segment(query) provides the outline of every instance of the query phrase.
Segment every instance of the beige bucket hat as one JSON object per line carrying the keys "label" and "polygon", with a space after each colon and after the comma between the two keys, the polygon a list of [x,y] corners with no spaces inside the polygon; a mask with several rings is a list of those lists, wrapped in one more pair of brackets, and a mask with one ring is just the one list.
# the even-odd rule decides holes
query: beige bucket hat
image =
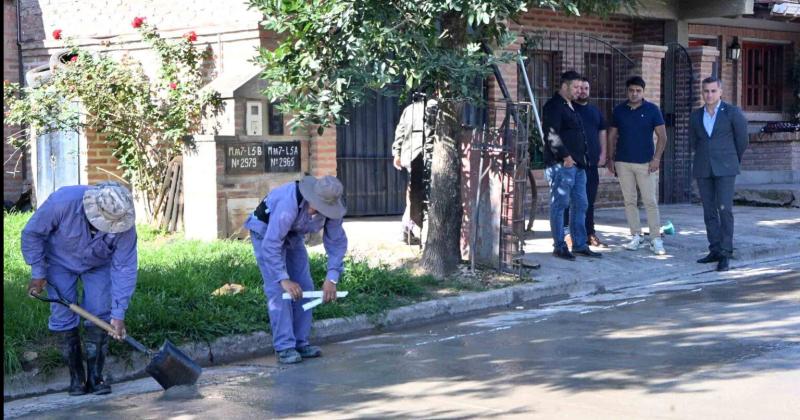
{"label": "beige bucket hat", "polygon": [[108,233],[121,233],[133,228],[135,223],[135,213],[133,199],[129,190],[118,183],[113,181],[106,181],[89,188],[83,195],[83,205],[86,216],[92,225],[99,230]]}
{"label": "beige bucket hat", "polygon": [[299,189],[304,198],[309,202],[310,206],[329,219],[342,219],[346,212],[346,209],[342,201],[343,190],[344,190],[342,183],[335,177],[331,176],[324,176],[320,178],[316,178],[312,176],[306,176],[299,182]]}

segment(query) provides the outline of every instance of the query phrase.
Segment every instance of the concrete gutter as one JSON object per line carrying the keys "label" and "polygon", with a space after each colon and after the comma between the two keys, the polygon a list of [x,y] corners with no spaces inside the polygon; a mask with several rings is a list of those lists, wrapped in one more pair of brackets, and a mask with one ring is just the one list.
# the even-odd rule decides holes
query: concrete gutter
{"label": "concrete gutter", "polygon": [[[432,300],[390,310],[380,315],[320,320],[313,323],[312,336],[315,343],[325,343],[379,332],[425,324],[495,309],[503,309],[545,300],[551,301],[617,290],[635,285],[646,285],[710,272],[715,266],[695,264],[694,258],[705,253],[705,233],[702,229],[702,214],[697,216],[698,206],[683,205],[679,206],[662,206],[662,218],[672,220],[678,231],[677,237],[668,237],[665,241],[669,255],[656,257],[645,250],[632,252],[623,250],[617,246],[627,239],[626,235],[615,236],[621,228],[622,209],[604,209],[596,212],[596,220],[610,220],[616,227],[598,226],[598,230],[613,246],[603,251],[605,257],[601,260],[581,258],[573,263],[549,257],[551,239],[544,237],[529,241],[525,247],[529,257],[542,262],[543,268],[535,273],[536,282],[521,284],[505,288]],[[731,264],[733,269],[758,262],[800,257],[800,218],[794,209],[736,207],[737,226],[735,258]],[[194,343],[181,346],[181,350],[203,366],[209,366],[269,355],[273,352],[271,335],[264,331],[251,334],[222,337],[210,343]],[[67,368],[62,368],[45,377],[34,372],[26,372],[4,379],[4,400],[14,399],[67,390],[69,383]],[[144,369],[149,360],[141,354],[132,354],[130,359],[122,360],[110,357],[107,363],[106,373],[112,383],[146,376]],[[546,229],[547,220],[538,220],[536,230]]]}

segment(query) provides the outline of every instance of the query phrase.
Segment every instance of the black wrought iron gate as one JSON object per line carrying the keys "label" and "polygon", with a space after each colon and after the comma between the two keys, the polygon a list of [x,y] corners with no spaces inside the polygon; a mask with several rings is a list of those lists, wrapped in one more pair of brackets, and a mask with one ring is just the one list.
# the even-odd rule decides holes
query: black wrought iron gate
{"label": "black wrought iron gate", "polygon": [[[626,100],[625,80],[632,75],[635,64],[626,54],[606,41],[583,33],[550,31],[540,31],[525,34],[525,42],[523,49],[527,73],[535,99],[536,105],[541,112],[545,102],[558,90],[558,84],[561,73],[568,70],[576,70],[589,80],[591,89],[590,101],[600,109],[606,121],[610,120],[613,107]],[[523,85],[523,79],[518,77],[518,98],[528,98],[527,88]],[[539,151],[535,150],[532,154],[534,168],[540,168],[542,163],[536,160],[541,158]],[[533,142],[542,144],[538,138]],[[535,130],[531,130],[531,135],[536,135]]]}
{"label": "black wrought iron gate", "polygon": [[337,174],[345,188],[345,200],[349,216],[369,216],[402,214],[405,203],[406,173],[394,169],[391,149],[395,128],[398,122],[401,109],[397,97],[387,96],[373,93],[350,112],[350,124],[337,126]]}
{"label": "black wrought iron gate", "polygon": [[691,59],[683,46],[677,43],[670,43],[662,67],[662,108],[665,118],[668,141],[663,155],[660,176],[659,195],[661,203],[683,203],[690,202],[692,194],[691,174],[692,164],[691,145],[689,139],[689,122],[691,110],[697,99],[694,90],[694,78]]}

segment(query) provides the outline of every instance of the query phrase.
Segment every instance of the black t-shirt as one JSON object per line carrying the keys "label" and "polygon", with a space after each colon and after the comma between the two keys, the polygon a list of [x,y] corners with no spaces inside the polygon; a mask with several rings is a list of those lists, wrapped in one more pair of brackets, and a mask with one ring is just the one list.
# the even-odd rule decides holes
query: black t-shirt
{"label": "black t-shirt", "polygon": [[571,156],[579,168],[585,169],[587,165],[587,146],[581,118],[577,111],[570,107],[569,103],[557,92],[553,97],[546,102],[543,109],[543,129],[545,134],[544,161],[547,166],[562,163],[565,156]]}
{"label": "black t-shirt", "polygon": [[601,146],[599,140],[599,132],[607,129],[603,116],[599,109],[594,104],[590,104],[583,105],[573,102],[572,105],[581,117],[583,125],[584,133],[586,137],[588,162],[589,166],[597,166],[601,150]]}

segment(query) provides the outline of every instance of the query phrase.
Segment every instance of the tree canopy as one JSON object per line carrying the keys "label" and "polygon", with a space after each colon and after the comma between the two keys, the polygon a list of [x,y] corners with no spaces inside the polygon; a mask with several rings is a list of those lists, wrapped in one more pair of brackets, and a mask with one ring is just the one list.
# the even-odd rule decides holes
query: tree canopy
{"label": "tree canopy", "polygon": [[268,81],[267,95],[272,99],[282,101],[285,110],[294,114],[293,124],[307,123],[325,126],[344,121],[346,105],[359,102],[370,89],[380,90],[394,86],[400,93],[419,88],[437,90],[443,97],[475,99],[474,81],[491,73],[491,65],[513,59],[511,54],[494,55],[480,48],[482,42],[495,46],[507,46],[517,35],[509,31],[508,23],[532,7],[543,7],[578,15],[582,13],[604,14],[633,5],[636,0],[443,0],[435,1],[375,0],[250,0],[250,6],[264,13],[263,28],[276,32],[282,40],[275,50],[262,49],[256,61],[264,68],[263,78]]}

